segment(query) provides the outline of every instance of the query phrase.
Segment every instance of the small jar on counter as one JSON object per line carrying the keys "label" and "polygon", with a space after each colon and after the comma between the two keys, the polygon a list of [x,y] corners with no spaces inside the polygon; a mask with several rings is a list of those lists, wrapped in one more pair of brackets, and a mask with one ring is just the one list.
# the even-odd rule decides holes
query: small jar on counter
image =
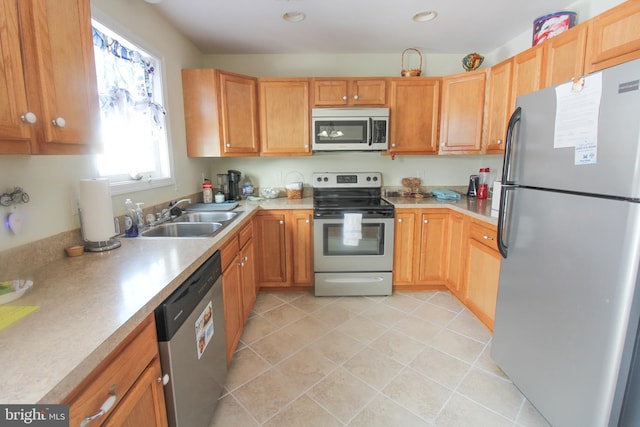
{"label": "small jar on counter", "polygon": [[207,179],[206,178],[202,185],[203,189],[203,202],[206,203],[212,203],[213,201],[213,191],[211,182]]}

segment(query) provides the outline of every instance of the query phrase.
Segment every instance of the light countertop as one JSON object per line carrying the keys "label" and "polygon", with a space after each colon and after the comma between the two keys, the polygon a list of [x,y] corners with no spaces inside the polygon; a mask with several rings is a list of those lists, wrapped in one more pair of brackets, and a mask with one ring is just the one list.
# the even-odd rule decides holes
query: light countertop
{"label": "light countertop", "polygon": [[[242,202],[236,210],[242,211],[237,220],[212,238],[121,238],[122,247],[104,253],[87,253],[78,257],[61,259],[36,271],[33,276],[34,286],[20,299],[9,304],[19,306],[38,305],[38,309],[0,331],[0,359],[3,365],[0,371],[0,400],[3,404],[32,403],[59,403],[130,333],[201,264],[247,223],[259,209],[313,209],[312,197],[300,199],[277,198],[255,202]],[[388,198],[398,208],[449,208],[495,224],[495,218],[490,217],[490,201],[485,205],[463,198],[460,202],[442,202],[432,199]]]}

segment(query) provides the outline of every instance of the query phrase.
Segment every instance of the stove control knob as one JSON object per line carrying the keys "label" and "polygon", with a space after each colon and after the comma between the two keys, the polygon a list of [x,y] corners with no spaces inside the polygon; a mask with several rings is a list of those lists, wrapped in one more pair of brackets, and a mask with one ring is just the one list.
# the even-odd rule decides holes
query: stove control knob
{"label": "stove control knob", "polygon": [[324,177],[323,181],[324,179],[324,182],[328,182],[329,181],[328,177]]}
{"label": "stove control knob", "polygon": [[371,181],[371,177],[369,176],[367,176],[366,179],[367,181]]}
{"label": "stove control knob", "polygon": [[374,182],[378,180],[378,177],[376,176],[374,176],[373,179]]}
{"label": "stove control knob", "polygon": [[323,181],[322,180],[322,177],[319,176],[315,179],[319,182]]}

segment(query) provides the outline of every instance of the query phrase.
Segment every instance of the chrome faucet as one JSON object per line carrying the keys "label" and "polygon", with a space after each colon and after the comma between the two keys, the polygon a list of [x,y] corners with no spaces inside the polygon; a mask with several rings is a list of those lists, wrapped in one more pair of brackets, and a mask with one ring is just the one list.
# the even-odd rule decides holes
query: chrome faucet
{"label": "chrome faucet", "polygon": [[177,201],[171,201],[169,205],[171,208],[170,213],[171,211],[171,215],[179,216],[182,214],[182,210],[177,206],[182,203],[186,203],[191,204],[192,202],[190,198],[186,198],[188,199],[181,199]]}

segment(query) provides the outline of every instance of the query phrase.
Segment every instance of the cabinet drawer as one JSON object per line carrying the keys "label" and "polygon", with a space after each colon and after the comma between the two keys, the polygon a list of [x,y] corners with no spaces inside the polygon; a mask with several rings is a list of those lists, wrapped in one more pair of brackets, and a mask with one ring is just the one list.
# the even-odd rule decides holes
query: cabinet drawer
{"label": "cabinet drawer", "polygon": [[233,261],[240,249],[238,236],[236,233],[221,249],[221,257],[222,269],[224,272],[232,261]]}
{"label": "cabinet drawer", "polygon": [[239,244],[240,248],[243,248],[249,239],[250,240],[253,236],[253,224],[251,223],[247,225],[239,232]]}
{"label": "cabinet drawer", "polygon": [[497,231],[495,227],[481,225],[477,223],[472,222],[470,228],[470,237],[475,240],[492,249],[498,251],[497,242]]}
{"label": "cabinet drawer", "polygon": [[[155,323],[152,314],[120,347],[116,348],[106,360],[100,364],[66,400],[70,405],[70,425],[79,425],[84,418],[98,413],[101,407],[111,394],[115,394],[116,398],[114,407],[119,404],[129,390],[153,359],[158,356],[158,352]],[[110,414],[109,412],[94,422],[99,426]]]}

